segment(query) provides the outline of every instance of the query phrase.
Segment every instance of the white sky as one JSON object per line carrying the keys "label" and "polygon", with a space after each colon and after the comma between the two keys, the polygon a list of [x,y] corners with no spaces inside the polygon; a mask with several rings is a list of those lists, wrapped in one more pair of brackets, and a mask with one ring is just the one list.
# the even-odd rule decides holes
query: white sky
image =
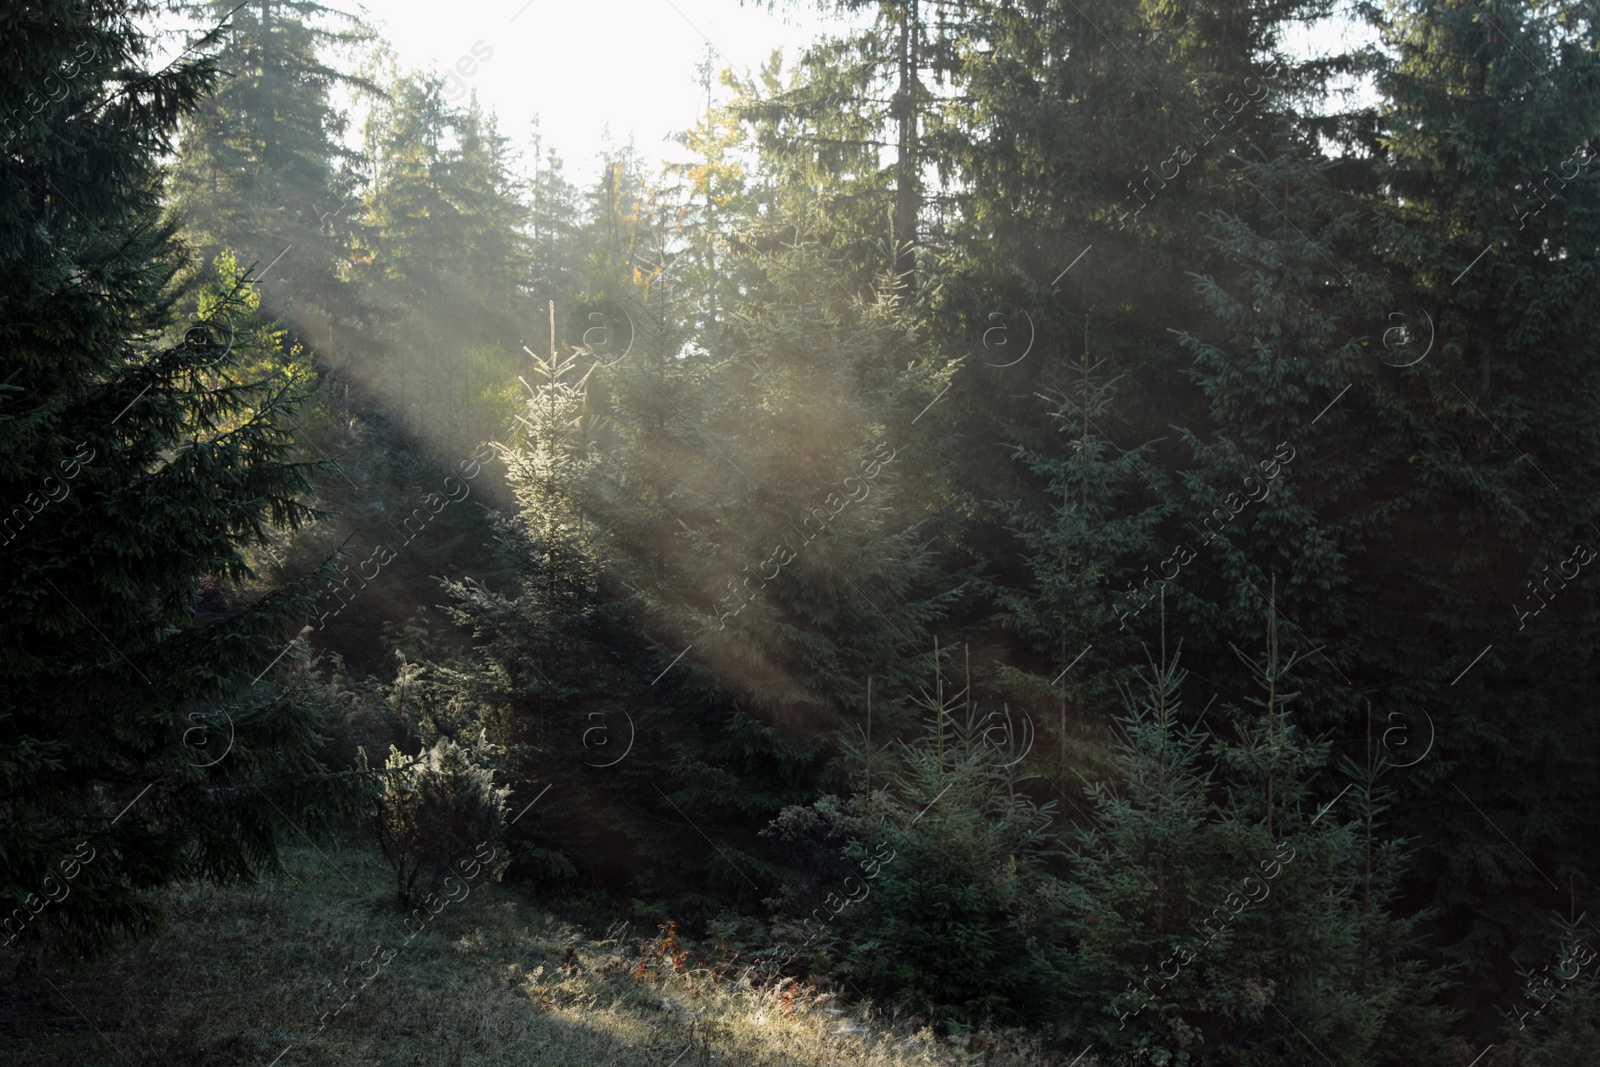
{"label": "white sky", "polygon": [[705,57],[708,37],[720,54],[713,57],[718,69],[731,65],[743,72],[754,72],[776,46],[792,61],[802,46],[832,25],[813,4],[782,4],[776,12],[734,0],[406,0],[368,0],[368,16],[405,66],[448,71],[480,41],[494,52],[467,81],[483,105],[497,113],[501,131],[520,148],[528,146],[531,121],[537,114],[544,139],[564,158],[570,180],[588,176],[607,127],[614,143],[623,145],[631,134],[646,162],[678,157],[679,149],[664,138],[693,124],[704,111],[704,92],[695,70]]}

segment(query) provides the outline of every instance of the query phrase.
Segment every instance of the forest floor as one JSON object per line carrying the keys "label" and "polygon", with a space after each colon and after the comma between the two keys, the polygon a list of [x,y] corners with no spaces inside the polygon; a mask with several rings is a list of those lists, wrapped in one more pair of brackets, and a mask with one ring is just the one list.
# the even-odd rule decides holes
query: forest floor
{"label": "forest floor", "polygon": [[[986,1063],[1006,1067],[1095,1066],[1096,1060],[1046,1051],[1038,1037],[977,1033],[942,1039],[858,1005],[846,1011],[826,992],[790,982],[751,987],[734,969],[690,955],[678,971],[655,931],[626,931],[598,941],[531,902],[514,887],[485,883],[418,924],[395,904],[392,872],[371,844],[354,840],[341,845],[285,849],[286,877],[237,888],[190,887],[165,891],[160,898],[169,915],[164,932],[77,973],[48,965],[30,977],[0,981],[0,1065],[111,1067],[299,1067],[307,1065],[433,1065],[577,1067],[705,1067],[723,1065],[897,1067]],[[641,940],[654,967],[640,976]]]}

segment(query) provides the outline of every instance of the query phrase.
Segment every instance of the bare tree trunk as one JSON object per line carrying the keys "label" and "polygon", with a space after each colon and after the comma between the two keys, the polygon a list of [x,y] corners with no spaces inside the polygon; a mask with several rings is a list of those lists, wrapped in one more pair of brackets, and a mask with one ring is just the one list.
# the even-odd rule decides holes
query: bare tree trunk
{"label": "bare tree trunk", "polygon": [[906,0],[900,27],[898,46],[898,82],[895,103],[897,130],[896,188],[894,210],[894,270],[901,307],[908,307],[915,291],[915,255],[919,199],[919,173],[917,117],[918,57],[916,34],[919,21],[919,0]]}

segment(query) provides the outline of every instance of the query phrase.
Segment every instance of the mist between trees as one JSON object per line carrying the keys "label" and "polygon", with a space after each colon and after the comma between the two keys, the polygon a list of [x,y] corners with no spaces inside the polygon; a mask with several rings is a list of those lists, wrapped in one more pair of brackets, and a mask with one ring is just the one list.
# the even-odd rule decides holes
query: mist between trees
{"label": "mist between trees", "polygon": [[[571,168],[537,134],[505,130],[475,78],[483,64],[570,63],[581,94],[592,56],[520,55],[501,13],[449,29],[473,45],[447,72],[407,69],[356,11],[309,0],[186,0],[162,22],[153,4],[46,2],[4,13],[0,155],[0,583],[0,901],[22,1063],[66,1062],[79,1047],[28,1023],[46,1002],[95,1024],[130,962],[183,934],[240,885],[312,900],[326,877],[382,940],[358,989],[306,999],[341,963],[252,972],[265,1022],[78,1028],[154,1062],[198,1062],[225,1028],[248,1055],[327,1063],[345,1040],[392,1055],[380,1016],[414,965],[381,950],[407,914],[453,931],[430,950],[482,971],[507,948],[479,934],[525,906],[575,930],[553,982],[643,996],[676,981],[789,1017],[800,989],[898,1027],[894,1054],[1093,1064],[1578,1067],[1600,1050],[1600,984],[1593,960],[1600,598],[1588,563],[1600,513],[1600,22],[1578,2],[1217,3],[847,0],[836,33],[737,71],[709,44],[674,160],[613,143]],[[707,1018],[688,1037],[704,1063],[758,1056]],[[473,1029],[469,1062],[500,1063],[501,1039]],[[351,875],[375,864],[395,881],[376,897]],[[316,923],[273,931],[279,946],[325,937]],[[1321,19],[1325,54],[1288,43]],[[450,883],[495,887],[435,909]],[[654,1063],[656,1037],[617,1046]],[[305,845],[316,875],[281,861]],[[156,51],[177,18],[184,47]]]}

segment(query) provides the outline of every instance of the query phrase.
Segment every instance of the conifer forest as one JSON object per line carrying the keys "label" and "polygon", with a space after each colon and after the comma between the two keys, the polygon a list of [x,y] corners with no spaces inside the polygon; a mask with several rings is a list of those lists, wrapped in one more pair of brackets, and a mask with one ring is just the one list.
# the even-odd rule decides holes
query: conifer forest
{"label": "conifer forest", "polygon": [[[722,17],[807,20],[754,64],[732,63],[708,36],[649,71],[608,63],[605,44],[644,31],[597,16],[580,50],[553,0],[0,0],[0,1065],[477,1065],[1196,1067],[1594,1067],[1600,1063],[1600,567],[1600,277],[1600,0],[720,0]],[[474,77],[555,66],[566,90],[526,105],[554,115],[607,83],[688,85],[669,140],[598,138],[592,158],[568,159],[537,125],[504,120]],[[404,17],[461,46],[455,67],[411,63],[383,27]],[[638,11],[692,20],[673,0],[631,0]]]}

